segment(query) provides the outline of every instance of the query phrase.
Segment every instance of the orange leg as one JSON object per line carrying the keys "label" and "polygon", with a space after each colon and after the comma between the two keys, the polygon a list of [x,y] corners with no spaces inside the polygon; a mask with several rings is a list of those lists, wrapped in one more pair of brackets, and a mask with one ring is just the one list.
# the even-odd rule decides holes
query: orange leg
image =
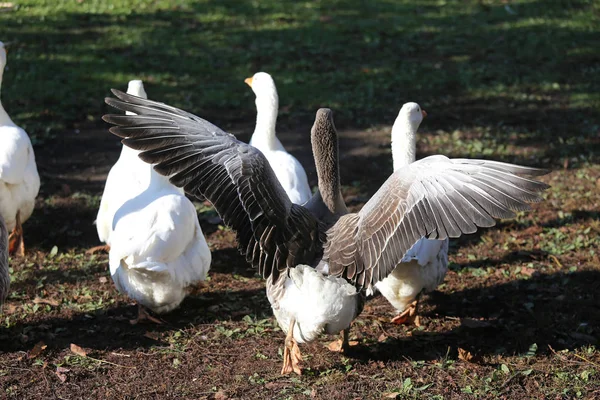
{"label": "orange leg", "polygon": [[419,317],[417,313],[418,309],[418,303],[419,299],[418,298],[412,302],[403,312],[399,314],[391,320],[392,323],[400,325],[401,324],[420,326]]}
{"label": "orange leg", "polygon": [[283,366],[281,371],[281,375],[286,375],[294,372],[299,375],[301,375],[302,370],[299,364],[302,362],[302,356],[297,343],[293,337],[293,330],[295,325],[295,321],[293,318],[290,324],[289,329],[286,337],[284,347],[283,362]]}
{"label": "orange leg", "polygon": [[17,211],[16,218],[16,223],[14,228],[9,236],[9,255],[17,255],[21,257],[25,256],[25,248],[23,235],[23,231],[20,218],[20,211]]}

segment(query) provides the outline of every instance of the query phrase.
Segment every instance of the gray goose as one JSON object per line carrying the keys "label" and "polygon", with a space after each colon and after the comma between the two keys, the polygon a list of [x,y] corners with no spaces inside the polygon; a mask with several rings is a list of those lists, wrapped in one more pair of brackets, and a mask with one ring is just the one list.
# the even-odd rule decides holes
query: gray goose
{"label": "gray goose", "polygon": [[[327,220],[335,220],[336,207],[331,207],[324,217],[313,213],[314,205],[309,208],[294,204],[288,198],[263,154],[202,118],[165,104],[132,96],[113,89],[114,98],[104,99],[109,106],[138,115],[105,115],[104,120],[115,125],[110,131],[123,139],[124,144],[140,151],[140,159],[155,164],[154,169],[193,196],[202,195],[211,202],[225,223],[236,231],[239,250],[267,281],[269,286],[282,289],[275,315],[282,329],[286,333],[283,373],[299,372],[300,353],[296,343],[311,340],[324,330],[329,333],[344,331],[360,311],[363,293],[370,290],[393,270],[413,244],[423,237],[442,239],[475,232],[478,227],[489,227],[495,224],[494,218],[511,218],[518,211],[531,209],[528,203],[541,201],[540,193],[549,185],[520,175],[536,176],[546,174],[544,170],[485,160],[451,159],[441,155],[431,156],[413,163],[393,173],[359,213],[343,214],[332,226]],[[324,152],[315,154],[319,171],[337,170],[337,157]],[[320,173],[319,195],[326,206],[330,196],[322,194],[333,185],[320,179],[335,179],[335,174]],[[332,127],[321,131],[336,141]],[[317,130],[313,128],[313,140]]]}

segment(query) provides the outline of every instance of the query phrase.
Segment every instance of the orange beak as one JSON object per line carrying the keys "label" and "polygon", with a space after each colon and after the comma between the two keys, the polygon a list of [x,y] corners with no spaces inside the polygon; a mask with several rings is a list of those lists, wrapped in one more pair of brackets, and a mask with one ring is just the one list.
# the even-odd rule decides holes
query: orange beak
{"label": "orange beak", "polygon": [[248,77],[250,78],[246,78],[244,81],[248,86],[252,87],[253,79],[253,77]]}
{"label": "orange beak", "polygon": [[427,117],[428,113],[427,115],[427,112],[424,110],[421,111],[423,118]]}

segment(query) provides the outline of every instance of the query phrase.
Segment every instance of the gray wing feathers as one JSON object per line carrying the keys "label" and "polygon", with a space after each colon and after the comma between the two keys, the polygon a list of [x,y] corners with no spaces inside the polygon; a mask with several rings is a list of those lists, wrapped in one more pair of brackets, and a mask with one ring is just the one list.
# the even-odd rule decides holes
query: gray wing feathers
{"label": "gray wing feathers", "polygon": [[103,120],[116,125],[109,130],[122,138],[125,145],[141,151],[140,159],[152,164],[157,172],[170,178],[171,183],[182,188],[190,195],[204,197],[210,201],[226,224],[236,231],[239,249],[250,263],[265,277],[271,276],[274,281],[284,269],[301,263],[310,264],[321,254],[324,237],[320,224],[306,209],[291,203],[263,154],[254,147],[238,141],[235,137],[203,119],[173,107],[113,90],[118,99],[107,98],[106,103],[120,110],[133,112],[138,115],[106,115]]}
{"label": "gray wing feathers", "polygon": [[535,176],[542,175],[548,171],[498,162],[481,160],[449,159],[444,156],[431,156],[416,162],[394,173],[358,214],[350,214],[343,217],[328,231],[323,260],[328,263],[330,273],[347,278],[361,288],[370,286],[386,277],[401,260],[414,243],[424,236],[433,239],[445,239],[475,232],[478,227],[492,227],[495,223],[494,218],[513,218],[516,211],[525,211],[530,209],[529,203],[542,201],[540,193],[548,187],[545,183],[520,176],[524,174]]}

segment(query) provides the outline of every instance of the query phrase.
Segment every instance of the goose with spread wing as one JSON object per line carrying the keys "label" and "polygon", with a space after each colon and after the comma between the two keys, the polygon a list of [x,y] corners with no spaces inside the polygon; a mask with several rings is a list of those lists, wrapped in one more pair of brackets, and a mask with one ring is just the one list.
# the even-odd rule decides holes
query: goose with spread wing
{"label": "goose with spread wing", "polygon": [[[423,238],[413,245],[393,271],[384,279],[376,283],[375,286],[397,311],[398,315],[393,318],[392,322],[398,324],[406,323],[419,324],[417,312],[418,298],[423,291],[432,291],[442,282],[447,272],[449,238],[443,240]],[[392,127],[392,154],[394,171],[397,171],[416,161],[416,136],[419,125],[428,114],[416,103],[410,102],[403,105]]]}
{"label": "goose with spread wing", "polygon": [[276,135],[276,122],[278,114],[279,100],[275,83],[270,74],[263,72],[258,72],[251,77],[245,79],[245,83],[249,85],[256,96],[255,102],[257,113],[255,129],[249,144],[260,150],[269,162],[283,188],[292,202],[296,204],[303,204],[310,199],[312,195],[305,170],[297,159],[286,151]]}
{"label": "goose with spread wing", "polygon": [[[22,224],[30,217],[34,210],[35,200],[40,188],[40,180],[36,165],[34,151],[30,139],[25,130],[14,123],[0,102],[0,213],[4,218],[8,230],[11,231],[9,239],[9,254],[25,255],[25,248]],[[7,63],[7,54],[4,44],[0,41],[0,87],[2,83],[4,69]]]}
{"label": "goose with spread wing", "polygon": [[[339,192],[339,176],[337,165],[337,140],[329,111],[317,113],[316,125],[322,122],[321,114],[332,125],[327,129],[312,129],[313,146],[321,150],[315,153],[319,182],[318,200],[311,201],[304,207],[291,202],[262,153],[202,118],[165,104],[135,97],[113,89],[114,98],[107,98],[105,102],[115,108],[137,114],[132,116],[106,115],[103,120],[115,125],[110,132],[122,138],[124,144],[140,151],[140,159],[155,164],[154,169],[191,195],[203,195],[213,204],[225,223],[236,231],[239,249],[267,281],[267,293],[277,319],[286,336],[283,373],[300,372],[301,355],[296,343],[315,339],[320,332],[346,331],[361,309],[363,294],[388,275],[421,237],[444,239],[475,232],[477,228],[493,226],[496,218],[514,218],[514,211],[528,210],[530,202],[541,201],[540,192],[547,188],[546,184],[521,175],[541,175],[547,171],[493,161],[452,159],[440,155],[427,157],[394,172],[359,213],[347,213]],[[326,136],[319,143],[313,140],[319,135]]]}
{"label": "goose with spread wing", "polygon": [[[188,293],[188,287],[206,279],[211,263],[211,253],[200,226],[194,204],[184,195],[183,190],[171,184],[168,179],[154,171],[150,165],[140,160],[136,151],[124,145],[120,157],[110,171],[98,214],[97,225],[100,238],[109,245],[109,267],[116,288],[127,295],[138,303],[138,316],[133,322],[148,320],[158,323],[162,322],[146,313],[144,306],[157,313],[166,313],[178,307]],[[142,99],[147,97],[142,82],[138,80],[129,81],[128,92]]]}

